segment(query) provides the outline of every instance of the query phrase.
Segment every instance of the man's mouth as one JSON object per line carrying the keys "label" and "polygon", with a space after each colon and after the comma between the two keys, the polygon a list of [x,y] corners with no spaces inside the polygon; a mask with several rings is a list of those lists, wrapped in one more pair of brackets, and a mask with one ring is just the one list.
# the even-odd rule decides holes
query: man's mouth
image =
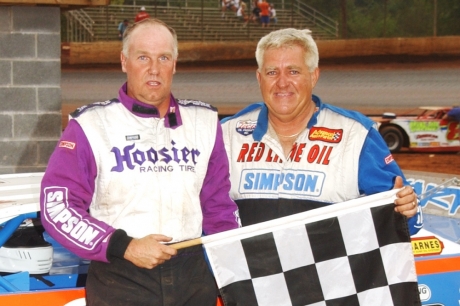
{"label": "man's mouth", "polygon": [[147,81],[147,85],[152,86],[156,86],[160,85],[160,82],[156,81]]}
{"label": "man's mouth", "polygon": [[274,94],[277,96],[280,97],[288,97],[292,95],[290,92],[279,92]]}

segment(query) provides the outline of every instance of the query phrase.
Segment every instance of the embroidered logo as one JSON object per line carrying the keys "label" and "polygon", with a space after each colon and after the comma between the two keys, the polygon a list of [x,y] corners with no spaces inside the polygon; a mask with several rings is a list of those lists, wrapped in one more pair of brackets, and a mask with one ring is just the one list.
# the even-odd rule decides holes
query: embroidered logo
{"label": "embroidered logo", "polygon": [[[199,149],[185,146],[179,146],[173,141],[171,141],[171,146],[165,146],[157,148],[145,148],[135,147],[140,145],[135,143],[134,143],[123,148],[113,147],[111,151],[114,155],[115,163],[111,170],[115,172],[121,172],[125,171],[125,167],[132,170],[138,167],[140,171],[173,171],[173,167],[170,165],[175,165],[183,171],[192,171],[194,166],[198,164],[200,153]],[[165,168],[162,170],[157,170],[163,166],[171,166]]]}
{"label": "embroidered logo", "polygon": [[385,157],[385,162],[387,165],[394,161],[394,159],[392,155],[390,154],[389,156]]}
{"label": "embroidered logo", "polygon": [[330,129],[322,127],[312,127],[310,130],[309,135],[309,139],[313,141],[318,140],[318,141],[322,141],[330,143],[338,143],[342,140],[343,130],[341,129]]}
{"label": "embroidered logo", "polygon": [[236,131],[244,136],[251,135],[255,129],[257,124],[257,121],[246,120],[244,121],[238,121],[236,125]]}
{"label": "embroidered logo", "polygon": [[68,189],[64,187],[60,187],[48,187],[44,189],[44,202],[45,206],[42,211],[42,217],[46,218],[53,227],[57,231],[64,235],[68,241],[86,250],[92,250],[105,235],[105,230],[97,225],[92,223],[69,207],[68,198]]}
{"label": "embroidered logo", "polygon": [[127,141],[140,140],[140,135],[126,135],[125,138]]}
{"label": "embroidered logo", "polygon": [[62,141],[59,143],[59,147],[65,148],[73,150],[75,148],[76,144],[72,142],[66,141]]}
{"label": "embroidered logo", "polygon": [[294,195],[315,197],[319,197],[322,192],[326,176],[324,172],[316,171],[290,170],[285,170],[281,171],[277,170],[259,169],[246,169],[241,172],[241,176],[238,188],[238,192],[241,194],[281,194],[279,193]]}

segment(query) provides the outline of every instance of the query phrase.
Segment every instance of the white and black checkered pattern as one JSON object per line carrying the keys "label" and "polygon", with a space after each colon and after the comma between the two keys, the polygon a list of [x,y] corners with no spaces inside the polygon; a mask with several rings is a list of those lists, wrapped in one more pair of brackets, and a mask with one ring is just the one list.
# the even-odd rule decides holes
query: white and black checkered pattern
{"label": "white and black checkered pattern", "polygon": [[293,305],[328,306],[345,305],[378,306],[398,305],[403,306],[420,305],[415,267],[406,221],[404,217],[394,211],[394,204],[389,204],[368,208],[310,223],[295,226],[210,247],[205,245],[225,305],[268,305],[272,306]]}

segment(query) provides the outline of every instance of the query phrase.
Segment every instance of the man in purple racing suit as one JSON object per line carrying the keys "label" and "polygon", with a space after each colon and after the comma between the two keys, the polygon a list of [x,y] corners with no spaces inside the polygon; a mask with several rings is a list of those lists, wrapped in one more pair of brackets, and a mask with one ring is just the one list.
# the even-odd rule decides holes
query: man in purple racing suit
{"label": "man in purple racing suit", "polygon": [[41,186],[41,211],[43,225],[53,238],[80,257],[91,260],[86,285],[86,305],[216,305],[217,287],[206,263],[201,245],[176,250],[170,243],[179,242],[239,227],[237,206],[229,197],[230,184],[228,163],[217,113],[211,106],[199,101],[175,99],[170,92],[177,59],[177,38],[175,31],[157,19],[147,19],[128,27],[124,34],[121,56],[122,69],[127,75],[127,82],[120,88],[118,98],[81,107],[71,114],[71,119],[51,157]]}

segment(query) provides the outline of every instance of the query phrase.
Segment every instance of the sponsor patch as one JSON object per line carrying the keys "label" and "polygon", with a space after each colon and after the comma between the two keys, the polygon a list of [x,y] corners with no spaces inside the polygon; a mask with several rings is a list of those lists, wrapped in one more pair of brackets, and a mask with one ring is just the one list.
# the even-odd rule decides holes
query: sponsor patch
{"label": "sponsor patch", "polygon": [[414,133],[417,132],[435,132],[439,130],[440,128],[440,123],[437,121],[410,121],[409,124],[409,130]]}
{"label": "sponsor patch", "polygon": [[385,162],[387,165],[394,161],[394,159],[392,155],[391,154],[386,157],[385,158]]}
{"label": "sponsor patch", "polygon": [[140,135],[126,135],[125,138],[127,141],[140,140]]}
{"label": "sponsor patch", "polygon": [[309,136],[309,140],[316,141],[322,141],[330,143],[338,143],[342,140],[343,130],[341,129],[330,129],[322,127],[314,127],[310,129]]}
{"label": "sponsor patch", "polygon": [[443,249],[444,249],[444,245],[442,241],[440,241],[437,237],[433,236],[426,236],[428,237],[423,237],[411,238],[412,249],[414,256],[440,255],[441,254]]}
{"label": "sponsor patch", "polygon": [[420,140],[427,139],[437,139],[438,137],[437,135],[433,134],[419,134],[414,137],[417,139],[422,139]]}
{"label": "sponsor patch", "polygon": [[[122,148],[114,147],[110,150],[114,155],[114,165],[111,169],[111,171],[118,172],[123,172],[127,169],[132,170],[136,168],[142,172],[170,172],[174,170],[174,168],[179,168],[183,171],[193,171],[199,160],[200,152],[198,149],[185,146],[180,146],[171,140],[172,147],[168,148],[163,147],[157,148],[152,147],[148,148],[139,148],[135,142]],[[173,167],[172,165],[179,165]]]}
{"label": "sponsor patch", "polygon": [[[420,298],[420,299],[422,302],[427,301],[431,299],[431,291],[429,287],[425,284],[419,284],[418,287]],[[435,305],[437,304],[433,304],[431,305]]]}
{"label": "sponsor patch", "polygon": [[44,207],[41,212],[43,217],[54,227],[54,229],[64,236],[66,240],[76,245],[81,248],[88,250],[92,250],[97,246],[99,241],[104,237],[105,230],[97,225],[92,223],[83,217],[74,210],[69,208],[68,199],[68,189],[65,187],[46,187],[44,190]]}
{"label": "sponsor patch", "polygon": [[279,194],[302,195],[314,197],[317,197],[321,195],[325,179],[325,174],[317,171],[307,171],[289,170],[281,172],[277,170],[260,169],[242,170],[238,190],[240,194]]}
{"label": "sponsor patch", "polygon": [[236,131],[244,136],[251,135],[255,129],[257,124],[257,121],[247,120],[243,120],[245,121],[238,121],[236,125]]}
{"label": "sponsor patch", "polygon": [[65,148],[73,150],[75,148],[76,144],[73,142],[66,141],[62,141],[59,143],[59,147]]}

